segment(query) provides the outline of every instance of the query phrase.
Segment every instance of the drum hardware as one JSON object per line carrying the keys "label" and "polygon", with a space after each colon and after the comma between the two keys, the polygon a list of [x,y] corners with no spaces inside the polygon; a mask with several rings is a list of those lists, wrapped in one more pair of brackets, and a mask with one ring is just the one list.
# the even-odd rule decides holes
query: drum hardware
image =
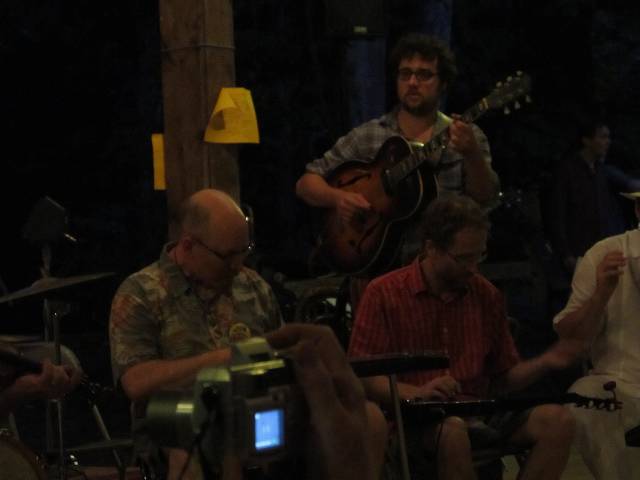
{"label": "drum hardware", "polygon": [[[112,390],[89,380],[85,375],[76,389],[71,394],[80,394],[85,401],[90,405],[96,423],[104,440],[97,442],[64,449],[68,459],[74,460],[70,453],[78,453],[99,450],[111,450],[113,455],[116,466],[119,472],[124,472],[124,465],[118,453],[117,448],[132,447],[132,439],[112,439],[104,422],[97,406],[97,399],[101,393]],[[0,347],[0,364],[12,367],[16,375],[31,373],[40,373],[42,365],[38,359],[51,357],[52,344],[45,342],[22,343],[18,348],[7,349]],[[80,362],[72,351],[65,346],[61,346],[61,351],[63,355],[63,364],[72,366],[77,369],[81,369]],[[58,450],[47,447],[47,452],[52,453]],[[71,464],[65,463],[70,466],[60,475],[65,475],[66,470],[72,469]]]}
{"label": "drum hardware", "polygon": [[114,276],[114,272],[105,272],[101,273],[91,274],[62,278],[46,276],[41,278],[28,287],[0,297],[0,304],[26,298],[39,298],[44,297],[49,300],[60,299],[64,300],[73,296],[76,287],[89,282],[92,282]]}
{"label": "drum hardware", "polygon": [[18,335],[0,335],[0,344],[17,344],[36,341],[40,339],[40,336]]}
{"label": "drum hardware", "polygon": [[26,446],[12,435],[9,431],[0,428],[0,468],[3,480],[46,480],[46,463],[38,456]]}
{"label": "drum hardware", "polygon": [[[68,233],[68,220],[66,210],[60,205],[49,197],[44,197],[34,206],[22,230],[22,237],[40,249],[42,264],[40,268],[41,278],[28,288],[0,297],[0,304],[20,299],[29,298],[43,298],[44,342],[54,342],[54,364],[62,365],[62,355],[60,339],[60,317],[69,313],[69,304],[64,302],[72,288],[113,275],[113,273],[103,273],[64,278],[55,278],[51,276],[52,254],[52,245],[64,241],[76,243],[76,239]],[[54,433],[57,438],[58,466],[60,480],[66,480],[65,455],[63,429],[63,399],[48,401],[46,407],[46,451],[54,451]],[[109,440],[108,433],[95,403],[93,403],[94,416],[103,435]]]}

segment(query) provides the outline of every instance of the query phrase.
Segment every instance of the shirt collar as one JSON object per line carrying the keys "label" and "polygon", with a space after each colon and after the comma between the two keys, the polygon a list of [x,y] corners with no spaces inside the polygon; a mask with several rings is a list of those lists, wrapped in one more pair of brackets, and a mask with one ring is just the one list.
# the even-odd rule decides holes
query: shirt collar
{"label": "shirt collar", "polygon": [[171,242],[164,245],[158,261],[159,267],[166,274],[168,285],[168,291],[172,292],[173,296],[178,297],[183,295],[192,288],[191,285],[182,271],[169,256],[169,251],[177,245],[177,242]]}
{"label": "shirt collar", "polygon": [[422,256],[418,256],[410,265],[407,278],[407,286],[412,295],[417,295],[423,292],[429,293],[429,288],[424,277],[421,265]]}

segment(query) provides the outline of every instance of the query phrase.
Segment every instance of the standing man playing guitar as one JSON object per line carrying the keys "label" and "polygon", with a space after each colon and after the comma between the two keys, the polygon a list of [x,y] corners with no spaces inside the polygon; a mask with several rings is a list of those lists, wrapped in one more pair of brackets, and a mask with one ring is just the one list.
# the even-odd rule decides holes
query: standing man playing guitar
{"label": "standing man playing guitar", "polygon": [[[373,163],[380,148],[388,138],[399,135],[407,141],[425,143],[448,128],[448,145],[429,161],[439,166],[435,174],[439,194],[460,193],[467,194],[483,206],[490,206],[497,196],[499,185],[498,177],[491,167],[491,156],[487,138],[478,127],[455,116],[451,119],[439,111],[440,100],[453,82],[457,73],[453,54],[445,44],[435,38],[421,34],[409,34],[399,40],[390,57],[391,70],[395,76],[398,104],[391,112],[357,127],[339,139],[335,145],[321,157],[309,163],[305,172],[296,184],[296,194],[309,205],[333,209],[342,222],[348,223],[372,208],[371,202],[361,193],[332,186],[327,180],[335,169],[350,161]],[[415,229],[408,225],[405,229],[406,236],[402,254],[403,263],[412,259],[420,248],[411,233]],[[359,296],[352,288],[352,305]]]}

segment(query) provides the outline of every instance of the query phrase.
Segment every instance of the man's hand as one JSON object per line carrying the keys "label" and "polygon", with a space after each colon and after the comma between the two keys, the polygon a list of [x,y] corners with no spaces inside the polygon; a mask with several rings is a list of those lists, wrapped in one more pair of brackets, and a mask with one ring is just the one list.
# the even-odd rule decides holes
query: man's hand
{"label": "man's hand", "polygon": [[462,121],[460,115],[453,115],[453,121],[449,128],[449,135],[450,137],[449,146],[461,154],[466,158],[479,158],[481,153],[480,149],[470,124]]}
{"label": "man's hand", "polygon": [[596,294],[601,296],[602,300],[607,302],[613,293],[618,284],[619,279],[622,274],[627,261],[622,252],[618,251],[613,251],[606,254],[597,267],[596,274]]}
{"label": "man's hand", "polygon": [[16,394],[26,398],[42,398],[51,399],[60,398],[68,393],[77,386],[81,379],[82,373],[68,366],[53,365],[49,359],[45,359],[42,365],[42,372],[39,374],[32,374],[24,375],[16,379],[11,388]]}
{"label": "man's hand", "polygon": [[338,199],[335,207],[339,217],[344,223],[350,223],[355,216],[361,212],[370,210],[371,205],[361,193],[350,192],[339,190]]}
{"label": "man's hand", "polygon": [[460,384],[452,377],[446,374],[445,376],[437,377],[421,387],[423,392],[421,396],[426,399],[447,400],[452,399],[461,392]]}
{"label": "man's hand", "polygon": [[330,328],[310,325],[295,325],[291,324],[267,335],[267,340],[274,348],[287,350],[292,359],[298,383],[302,389],[309,407],[312,439],[317,449],[312,458],[320,464],[308,466],[311,472],[319,473],[320,478],[337,480],[357,478],[363,480],[372,480],[377,477],[371,453],[371,446],[369,442],[369,428],[365,406],[365,394],[362,384],[351,368],[342,349]]}

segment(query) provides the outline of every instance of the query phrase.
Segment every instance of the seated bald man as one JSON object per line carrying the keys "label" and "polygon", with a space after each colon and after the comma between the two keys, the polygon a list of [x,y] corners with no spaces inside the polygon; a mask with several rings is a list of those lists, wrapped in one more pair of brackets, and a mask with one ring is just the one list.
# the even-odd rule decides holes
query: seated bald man
{"label": "seated bald man", "polygon": [[[185,201],[179,213],[180,231],[178,240],[165,245],[157,261],[128,277],[119,288],[113,300],[110,321],[110,343],[114,377],[133,404],[134,430],[144,414],[145,399],[162,389],[189,387],[202,367],[226,363],[230,357],[229,344],[277,329],[282,323],[277,301],[269,285],[254,271],[244,266],[243,262],[253,246],[248,219],[233,199],[222,191],[206,189],[197,192]],[[168,468],[168,479],[178,478],[187,454],[180,450],[158,451],[148,441],[145,445],[138,443],[139,453],[146,456],[158,473]],[[197,462],[192,462],[184,478],[200,478]]]}

